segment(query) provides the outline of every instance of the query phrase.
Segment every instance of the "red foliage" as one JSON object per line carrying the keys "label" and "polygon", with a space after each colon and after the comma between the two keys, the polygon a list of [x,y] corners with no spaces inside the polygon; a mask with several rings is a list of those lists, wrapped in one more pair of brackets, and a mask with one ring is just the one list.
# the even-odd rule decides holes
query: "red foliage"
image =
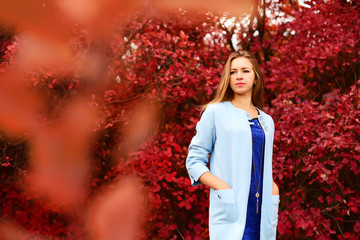
{"label": "red foliage", "polygon": [[[273,55],[265,66],[268,77],[268,94],[273,99],[268,109],[276,123],[274,170],[274,177],[280,185],[281,193],[281,207],[279,219],[279,227],[280,239],[295,238],[329,239],[335,237],[341,239],[357,239],[360,234],[352,229],[358,222],[357,216],[360,205],[359,197],[360,181],[359,166],[360,160],[358,156],[360,135],[358,128],[360,111],[359,107],[360,95],[358,88],[360,60],[359,27],[352,24],[360,18],[358,5],[353,2],[334,1],[325,3],[321,1],[312,1],[312,7],[294,14],[295,20],[280,27],[278,35],[270,39]],[[284,32],[290,37],[284,39]]]}
{"label": "red foliage", "polygon": [[[80,239],[97,235],[106,236],[117,227],[100,225],[102,218],[108,222],[124,220],[121,215],[107,214],[96,208],[99,199],[106,199],[104,209],[125,193],[113,186],[127,175],[136,175],[144,186],[147,207],[143,239],[204,239],[208,237],[207,226],[208,190],[204,187],[191,187],[184,164],[189,144],[200,116],[196,107],[209,101],[215,90],[225,61],[234,44],[230,42],[232,32],[220,26],[220,19],[211,14],[197,14],[171,10],[171,16],[149,9],[149,15],[136,15],[117,24],[109,42],[96,42],[87,32],[78,29],[70,44],[73,51],[70,67],[41,67],[26,73],[25,90],[38,95],[41,103],[27,113],[35,124],[23,124],[13,139],[11,128],[2,126],[4,133],[0,145],[3,154],[0,160],[2,218],[19,226],[31,234],[51,238]],[[359,4],[355,1],[323,1],[313,0],[310,8],[292,7],[289,1],[281,1],[283,11],[295,18],[291,22],[274,25],[266,20],[262,34],[239,35],[240,46],[249,47],[258,57],[266,77],[267,112],[273,116],[276,125],[274,155],[274,179],[280,186],[281,202],[278,229],[278,239],[357,239],[360,235],[359,213],[360,203],[359,144],[360,94],[358,89],[360,69],[359,27],[356,23],[360,18]],[[85,187],[87,199],[65,204],[66,209],[54,205],[48,190],[48,198],[26,195],[23,181],[29,172],[45,172],[33,157],[43,153],[53,161],[46,166],[61,167],[68,180],[74,177],[80,182],[86,181]],[[6,49],[5,60],[0,67],[9,71],[16,67],[18,51],[22,50],[18,40],[12,43],[2,42],[1,49]],[[40,135],[35,130],[47,128],[55,133],[51,141],[61,145],[52,146],[46,143],[46,150],[34,147],[33,139]],[[72,105],[79,96],[99,114],[93,115],[84,107],[81,111]],[[85,225],[83,212],[94,213],[94,223],[99,227],[92,232]],[[22,123],[25,109],[16,107],[17,114],[5,115],[13,122]],[[83,161],[90,163],[90,170],[80,176],[70,170],[76,167],[81,170]],[[17,98],[19,91],[12,90],[0,96]],[[123,201],[134,209],[130,198]],[[119,205],[119,212],[131,211]],[[69,106],[75,109],[68,119]],[[8,108],[0,108],[0,114],[4,114]],[[76,205],[77,211],[67,211]],[[130,194],[138,195],[129,188]]]}

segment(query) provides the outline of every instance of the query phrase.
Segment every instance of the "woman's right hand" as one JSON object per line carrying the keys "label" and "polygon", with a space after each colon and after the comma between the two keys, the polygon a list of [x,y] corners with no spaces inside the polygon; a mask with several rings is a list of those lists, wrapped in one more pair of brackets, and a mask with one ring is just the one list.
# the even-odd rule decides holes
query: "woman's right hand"
{"label": "woman's right hand", "polygon": [[203,184],[208,186],[209,187],[215,189],[213,190],[218,190],[231,189],[231,188],[226,182],[212,174],[210,171],[208,171],[201,175],[199,179]]}
{"label": "woman's right hand", "polygon": [[279,188],[275,182],[273,180],[272,187],[272,195],[279,195]]}

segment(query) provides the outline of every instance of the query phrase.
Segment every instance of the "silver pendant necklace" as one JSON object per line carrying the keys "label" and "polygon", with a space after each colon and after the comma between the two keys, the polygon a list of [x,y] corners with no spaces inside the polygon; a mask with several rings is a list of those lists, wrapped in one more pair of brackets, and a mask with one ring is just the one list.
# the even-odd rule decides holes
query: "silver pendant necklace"
{"label": "silver pendant necklace", "polygon": [[256,192],[255,196],[257,199],[256,213],[258,214],[259,203],[259,199],[260,195],[259,192],[260,182],[262,170],[263,153],[264,151],[264,141],[265,135],[261,125],[259,121],[259,125],[262,130],[262,137],[263,135],[262,144],[262,149],[260,161],[260,166],[259,181],[257,182],[256,176],[256,172],[254,156],[254,151],[253,140],[252,143],[252,157],[254,169],[255,179],[255,183],[257,192]]}

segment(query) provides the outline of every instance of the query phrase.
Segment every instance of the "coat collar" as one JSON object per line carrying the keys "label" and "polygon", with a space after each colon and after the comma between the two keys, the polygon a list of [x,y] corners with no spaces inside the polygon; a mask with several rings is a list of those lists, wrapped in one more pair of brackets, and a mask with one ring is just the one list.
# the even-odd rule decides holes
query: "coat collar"
{"label": "coat collar", "polygon": [[[257,107],[255,106],[259,113],[257,117],[261,125],[266,132],[269,130],[269,124],[266,119],[265,114],[266,116],[265,112],[264,112]],[[246,111],[242,109],[235,107],[230,101],[225,102],[232,108],[241,111],[248,120],[251,120],[250,114]]]}
{"label": "coat collar", "polygon": [[[227,101],[228,104],[232,106],[230,107],[237,109],[241,111],[250,119],[251,119],[250,115],[246,110],[239,108],[235,107],[231,102],[232,101]],[[264,112],[257,107],[255,105],[255,107],[258,111],[259,115],[258,113],[258,118],[261,116],[262,119],[264,115]]]}

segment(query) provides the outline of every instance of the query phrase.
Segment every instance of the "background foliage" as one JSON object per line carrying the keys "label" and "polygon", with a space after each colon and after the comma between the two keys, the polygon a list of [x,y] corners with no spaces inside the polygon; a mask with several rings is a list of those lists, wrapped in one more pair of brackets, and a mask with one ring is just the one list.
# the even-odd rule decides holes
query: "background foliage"
{"label": "background foliage", "polygon": [[[147,12],[139,11],[125,16],[113,25],[112,34],[106,44],[97,42],[88,31],[78,28],[72,30],[71,46],[77,57],[83,60],[83,64],[90,68],[100,63],[88,61],[89,56],[101,56],[101,70],[88,73],[42,67],[27,73],[27,88],[42,96],[45,103],[36,114],[43,124],[58,120],[72,100],[81,95],[100,113],[94,120],[97,124],[91,127],[92,132],[85,151],[91,156],[90,173],[86,181],[86,197],[83,204],[87,206],[101,189],[125,175],[136,175],[144,185],[148,207],[143,234],[143,239],[205,239],[208,235],[207,223],[208,191],[205,187],[191,187],[184,164],[189,144],[200,116],[197,106],[207,103],[216,89],[223,66],[229,53],[237,49],[248,49],[255,54],[265,74],[266,92],[266,111],[273,117],[276,129],[273,161],[275,181],[279,184],[281,197],[278,228],[278,239],[358,239],[360,235],[359,209],[360,205],[360,151],[359,104],[360,44],[359,39],[360,1],[323,1],[317,0],[306,2],[306,8],[293,1],[266,2],[259,0],[250,16],[220,17],[213,13],[178,10],[156,10],[147,5]],[[79,219],[83,217],[78,211],[65,211],[27,193],[24,189],[22,180],[31,166],[31,133],[18,129],[28,129],[22,122],[25,112],[11,115],[3,102],[0,114],[10,116],[11,126],[2,118],[0,185],[1,219],[13,222],[31,234],[56,239],[75,239],[88,237],[84,226]],[[6,73],[16,64],[17,53],[23,46],[19,37],[3,30],[0,39],[1,72]],[[131,117],[143,103],[150,111],[142,110],[136,118]],[[106,84],[97,82],[101,75],[107,75],[102,79]],[[128,130],[139,128],[141,132]],[[22,134],[12,137],[13,132]]]}

